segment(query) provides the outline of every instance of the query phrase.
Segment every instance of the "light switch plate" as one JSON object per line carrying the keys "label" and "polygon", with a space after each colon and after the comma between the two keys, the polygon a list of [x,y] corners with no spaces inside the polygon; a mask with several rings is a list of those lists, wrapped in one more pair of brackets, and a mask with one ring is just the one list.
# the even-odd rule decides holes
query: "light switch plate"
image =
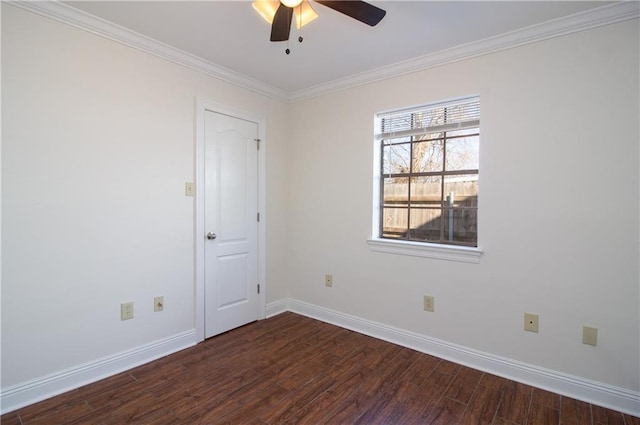
{"label": "light switch plate", "polygon": [[186,182],[185,185],[185,196],[194,196],[194,183],[190,182]]}

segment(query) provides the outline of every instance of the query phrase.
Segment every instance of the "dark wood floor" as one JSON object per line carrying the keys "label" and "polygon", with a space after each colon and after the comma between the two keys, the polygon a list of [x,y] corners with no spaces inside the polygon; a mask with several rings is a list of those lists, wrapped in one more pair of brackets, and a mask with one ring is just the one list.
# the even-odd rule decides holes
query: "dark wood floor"
{"label": "dark wood floor", "polygon": [[34,424],[335,424],[390,424],[601,425],[640,425],[637,418],[504,379],[292,313],[285,313],[275,317],[248,325],[211,339],[194,347],[118,375],[2,416],[1,425]]}

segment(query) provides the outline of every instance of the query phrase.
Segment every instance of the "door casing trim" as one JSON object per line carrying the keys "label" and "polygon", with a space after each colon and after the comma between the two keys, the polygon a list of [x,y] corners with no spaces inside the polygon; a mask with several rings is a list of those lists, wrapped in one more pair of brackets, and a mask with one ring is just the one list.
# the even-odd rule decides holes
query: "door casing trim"
{"label": "door casing trim", "polygon": [[204,97],[195,97],[195,136],[194,177],[195,186],[194,209],[194,319],[197,342],[205,340],[205,286],[204,273],[205,267],[204,244],[205,227],[204,220],[204,150],[205,142],[204,137],[205,115],[206,111],[214,112],[254,122],[258,125],[258,137],[260,141],[258,153],[258,210],[260,217],[258,224],[258,280],[255,284],[260,285],[260,291],[258,295],[258,320],[264,319],[266,314],[266,238],[266,176],[265,169],[267,144],[265,131],[266,125],[266,120],[264,116],[241,110],[225,105]]}

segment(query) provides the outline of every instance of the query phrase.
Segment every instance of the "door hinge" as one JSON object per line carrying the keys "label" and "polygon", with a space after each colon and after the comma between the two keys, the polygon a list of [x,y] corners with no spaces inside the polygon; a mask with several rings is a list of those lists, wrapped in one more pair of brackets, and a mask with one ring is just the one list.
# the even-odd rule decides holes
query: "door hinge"
{"label": "door hinge", "polygon": [[257,287],[257,293],[260,294],[260,284],[258,284]]}
{"label": "door hinge", "polygon": [[257,216],[257,222],[260,222],[260,214],[258,211]]}
{"label": "door hinge", "polygon": [[257,143],[257,150],[261,149],[260,148],[260,143],[261,139],[254,139]]}

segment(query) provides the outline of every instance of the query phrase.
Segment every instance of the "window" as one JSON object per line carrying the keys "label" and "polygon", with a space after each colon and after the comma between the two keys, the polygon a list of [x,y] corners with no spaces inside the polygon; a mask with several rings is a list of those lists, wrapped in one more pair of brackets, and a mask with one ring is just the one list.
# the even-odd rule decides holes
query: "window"
{"label": "window", "polygon": [[377,114],[376,121],[377,189],[377,201],[374,233],[379,240],[404,241],[422,244],[437,244],[451,247],[477,247],[480,100],[475,97]]}

